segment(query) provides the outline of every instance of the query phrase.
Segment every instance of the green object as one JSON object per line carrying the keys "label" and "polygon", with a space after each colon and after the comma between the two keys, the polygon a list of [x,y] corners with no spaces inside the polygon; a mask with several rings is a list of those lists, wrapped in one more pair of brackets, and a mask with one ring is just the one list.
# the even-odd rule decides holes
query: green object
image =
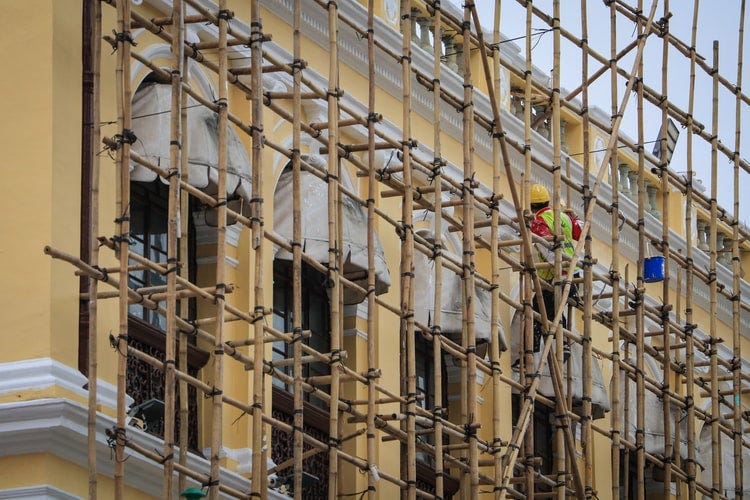
{"label": "green object", "polygon": [[195,487],[191,487],[183,491],[180,496],[185,498],[189,500],[196,500],[206,497],[205,493],[200,489]]}

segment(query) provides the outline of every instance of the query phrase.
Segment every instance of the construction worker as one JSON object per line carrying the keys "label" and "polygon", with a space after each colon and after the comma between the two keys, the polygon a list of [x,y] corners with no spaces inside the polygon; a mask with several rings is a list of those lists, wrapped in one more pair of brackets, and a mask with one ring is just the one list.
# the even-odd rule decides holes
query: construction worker
{"label": "construction worker", "polygon": [[[549,205],[550,201],[549,191],[543,186],[537,183],[531,186],[530,194],[531,210],[536,214],[531,226],[532,233],[541,237],[546,237],[554,235],[554,213]],[[561,212],[560,217],[560,223],[563,239],[561,243],[563,253],[569,257],[573,256],[575,247],[574,240],[578,241],[584,223],[572,213]],[[552,318],[556,309],[555,304],[555,294],[554,289],[542,289],[542,296],[548,317]],[[554,262],[554,251],[538,242],[535,246],[539,261],[550,263]],[[536,271],[539,277],[552,285],[554,276],[554,268],[543,268]],[[534,352],[539,352],[541,344],[541,324],[535,321],[534,328]],[[574,298],[577,296],[577,289],[573,283],[569,295]],[[539,312],[537,298],[535,295],[532,305],[535,311]],[[562,327],[567,329],[567,322],[564,314],[561,320]],[[566,359],[569,352],[569,348],[566,341],[564,353]],[[567,270],[563,270],[563,275],[567,274]]]}

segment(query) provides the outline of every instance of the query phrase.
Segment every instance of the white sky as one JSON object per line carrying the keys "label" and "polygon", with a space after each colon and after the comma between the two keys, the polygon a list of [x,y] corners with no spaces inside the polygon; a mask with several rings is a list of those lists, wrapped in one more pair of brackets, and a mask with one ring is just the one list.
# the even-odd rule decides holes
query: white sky
{"label": "white sky", "polygon": [[[737,59],[740,0],[704,0],[699,7],[696,51],[712,64],[713,40],[718,40],[720,45],[719,72],[734,84],[737,79]],[[673,48],[669,49],[668,98],[680,109],[687,111],[689,94],[689,60]],[[588,0],[588,44],[609,59],[610,48],[609,9],[601,0]],[[561,45],[561,80],[563,89],[574,90],[581,82],[581,50],[563,38]],[[735,96],[720,85],[719,104],[719,140],[733,150],[735,142]],[[696,84],[694,118],[705,125],[707,131],[711,131],[712,80],[699,67],[696,71]],[[647,86],[661,91],[662,43],[661,38],[651,37],[647,41],[644,56],[644,79]],[[671,0],[670,33],[690,45],[694,2]],[[523,37],[525,33],[525,8],[515,1],[502,1],[501,32],[509,38]],[[734,200],[732,162],[720,152],[718,159],[718,178],[717,187],[719,203],[732,214]],[[706,195],[710,196],[711,163],[709,145],[702,139],[695,137],[693,141],[693,170],[706,186]],[[553,52],[553,33],[547,32],[534,37],[532,60],[535,66],[546,71],[552,71]],[[581,9],[579,0],[561,0],[561,25],[580,38],[581,30]],[[600,108],[610,115],[610,76],[607,72],[589,88],[589,104]],[[654,141],[658,136],[661,120],[660,110],[644,102],[645,124],[644,141]],[[637,101],[631,95],[620,130],[633,139],[637,139]],[[687,172],[686,129],[680,128],[680,135],[670,167],[677,172]],[[750,174],[740,170],[740,220],[750,224],[750,201],[741,200],[744,194],[750,192]],[[623,18],[618,24],[618,52],[636,38],[632,23]],[[491,30],[494,22],[494,0],[475,0],[485,27]],[[743,84],[750,87],[750,51],[748,14],[746,10],[746,34],[744,38]],[[740,150],[743,158],[750,161],[750,132],[742,134]],[[552,0],[535,0],[533,5],[545,12],[552,14]],[[750,125],[750,106],[742,105],[740,123]],[[634,50],[618,64],[630,71],[635,54]],[[531,28],[548,29],[547,25],[535,17]],[[597,61],[589,60],[589,75],[601,67]],[[619,84],[618,106],[627,81],[621,78]],[[657,7],[656,19],[663,16],[663,0]],[[515,41],[521,48],[521,55],[525,54],[525,39]],[[643,9],[647,16],[652,2],[645,0]],[[653,144],[645,144],[646,151],[651,151]],[[459,5],[461,0],[450,0]]]}

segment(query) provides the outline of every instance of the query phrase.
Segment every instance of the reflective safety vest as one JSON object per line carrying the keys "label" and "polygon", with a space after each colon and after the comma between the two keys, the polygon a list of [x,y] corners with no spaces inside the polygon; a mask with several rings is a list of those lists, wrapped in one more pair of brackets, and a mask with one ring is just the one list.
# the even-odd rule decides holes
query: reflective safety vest
{"label": "reflective safety vest", "polygon": [[[573,257],[575,246],[573,243],[573,230],[571,218],[566,213],[561,213],[560,222],[562,232],[564,239],[562,243],[562,251],[569,257]],[[552,209],[546,209],[536,215],[545,221],[550,230],[550,233],[554,234],[554,214]],[[537,273],[541,279],[549,281],[554,277],[554,269],[550,268],[548,269],[539,269]],[[541,258],[540,260],[546,262],[546,257],[542,252],[538,252]]]}

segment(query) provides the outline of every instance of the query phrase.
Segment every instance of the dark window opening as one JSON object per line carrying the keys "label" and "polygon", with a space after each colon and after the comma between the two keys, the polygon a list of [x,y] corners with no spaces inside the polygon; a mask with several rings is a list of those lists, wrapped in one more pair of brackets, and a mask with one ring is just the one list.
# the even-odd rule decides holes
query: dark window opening
{"label": "dark window opening", "polygon": [[[417,332],[415,336],[415,370],[417,395],[420,396],[417,403],[420,407],[431,412],[435,407],[435,397],[437,389],[435,385],[435,367],[433,349],[433,344]],[[429,493],[435,493],[435,458],[430,454],[417,448],[417,487]],[[457,493],[459,484],[458,480],[448,475],[449,468],[444,468],[444,498],[449,500]],[[441,399],[445,417],[447,417],[447,372],[445,363],[441,363]],[[434,432],[421,434],[418,432],[418,439],[431,445],[435,444]],[[443,434],[442,441],[444,445],[450,444],[448,434]],[[417,425],[417,431],[426,430],[424,427]]]}
{"label": "dark window opening", "polygon": [[[131,182],[131,252],[140,255],[158,263],[167,263],[167,238],[168,186],[158,179],[149,183]],[[129,310],[128,344],[161,361],[165,360],[166,344],[166,317],[139,304],[130,304]],[[165,377],[161,370],[132,356],[128,356],[126,391],[135,400],[130,408],[146,405],[153,400],[163,402],[165,393]],[[152,270],[138,269],[129,272],[129,287],[136,289],[144,289],[146,294],[150,288],[166,285],[166,276]],[[188,385],[188,447],[195,452],[199,449],[198,432],[198,406],[197,391]],[[195,347],[195,337],[188,337],[188,374],[197,377],[199,371],[207,362],[209,354]],[[192,209],[187,215],[189,221],[187,262],[181,262],[188,265],[188,278],[195,283],[196,274],[195,251],[195,232],[192,222]],[[164,408],[160,406],[145,425],[145,431],[163,438]],[[179,425],[179,389],[175,387],[177,399],[175,406],[175,442],[177,442]],[[187,319],[195,319],[196,299],[188,299],[187,304]],[[175,352],[179,352],[179,339]],[[130,265],[137,264],[131,260]]]}
{"label": "dark window opening", "polygon": [[[304,343],[321,353],[328,353],[330,349],[330,309],[325,276],[307,264],[302,263],[302,286],[301,321],[303,330],[311,330],[310,338],[304,339]],[[290,333],[293,329],[293,307],[292,262],[276,259],[274,263],[274,282],[273,315],[274,329]],[[302,364],[303,378],[330,375],[330,366],[324,362],[318,361]],[[273,361],[293,358],[293,346],[284,342],[273,342]],[[304,400],[321,407],[328,408],[323,402],[305,393]],[[275,378],[273,384],[291,393],[294,387]],[[288,365],[277,369],[290,376],[294,376],[293,367]],[[330,386],[319,385],[317,389],[330,393]]]}
{"label": "dark window opening", "polygon": [[[549,476],[554,473],[554,431],[555,427],[554,418],[554,409],[538,402],[534,402],[533,432],[534,448],[534,454],[536,467],[536,471],[542,475]],[[518,394],[512,394],[512,418],[514,422],[518,421],[523,400]],[[541,484],[537,480],[535,488],[535,492],[550,492],[553,490],[549,486]],[[524,488],[523,484],[517,487]]]}
{"label": "dark window opening", "polygon": [[[325,276],[307,264],[302,263],[301,298],[302,330],[311,330],[311,336],[303,342],[321,353],[328,353],[330,349],[330,306]],[[293,329],[293,305],[292,262],[276,259],[274,265],[273,327],[281,331],[290,333]],[[328,497],[328,453],[321,451],[310,456],[303,461],[303,467],[307,480],[301,498],[310,500]],[[306,392],[303,395],[304,432],[323,442],[329,442],[329,414],[327,404]],[[275,378],[273,382],[273,417],[292,425],[294,412],[293,397],[293,386]],[[272,459],[278,464],[290,460],[293,456],[293,436],[275,427],[272,431]],[[302,364],[303,377],[330,375],[330,366],[322,361]],[[276,341],[273,345],[273,361],[293,358],[293,345]],[[278,366],[276,370],[293,377],[293,366]],[[281,478],[290,476],[293,471],[291,467],[277,472]],[[330,386],[317,385],[318,390],[330,393]],[[310,445],[304,444],[304,452],[311,449]]]}

